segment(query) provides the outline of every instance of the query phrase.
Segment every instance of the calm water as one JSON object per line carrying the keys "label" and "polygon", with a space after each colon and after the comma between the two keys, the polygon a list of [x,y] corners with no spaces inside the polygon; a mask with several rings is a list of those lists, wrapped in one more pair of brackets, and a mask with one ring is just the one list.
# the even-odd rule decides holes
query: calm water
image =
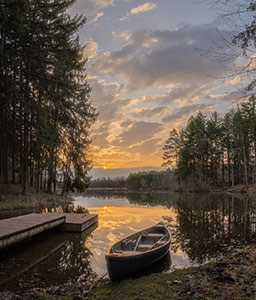
{"label": "calm water", "polygon": [[158,270],[167,270],[201,264],[209,260],[217,258],[241,248],[256,241],[256,202],[243,196],[230,196],[203,194],[179,194],[161,193],[149,194],[145,193],[139,194],[121,194],[100,193],[96,194],[75,196],[75,206],[82,206],[88,208],[91,213],[97,213],[99,217],[99,224],[90,229],[91,232],[86,232],[79,234],[52,232],[45,233],[18,247],[0,252],[0,290],[11,289],[21,289],[39,286],[43,287],[86,278],[94,278],[106,273],[105,254],[109,246],[118,240],[132,233],[150,226],[163,219],[168,226],[172,235],[172,242],[169,256],[162,263],[157,265]]}

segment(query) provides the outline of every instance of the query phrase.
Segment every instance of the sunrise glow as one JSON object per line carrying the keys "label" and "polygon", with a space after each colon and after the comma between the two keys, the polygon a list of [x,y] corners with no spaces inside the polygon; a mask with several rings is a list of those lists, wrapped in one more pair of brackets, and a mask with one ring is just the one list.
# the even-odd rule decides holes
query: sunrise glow
{"label": "sunrise glow", "polygon": [[222,80],[216,80],[226,68],[225,63],[220,63],[201,54],[197,49],[210,49],[213,42],[218,39],[218,31],[222,30],[215,21],[218,13],[212,9],[204,2],[172,0],[154,1],[143,3],[132,1],[85,1],[79,0],[72,8],[72,14],[84,12],[88,20],[87,24],[80,34],[82,40],[86,42],[85,56],[89,57],[87,65],[88,81],[92,89],[90,99],[99,112],[99,116],[93,127],[91,132],[94,167],[102,169],[104,175],[106,171],[118,168],[161,167],[163,153],[162,149],[171,129],[175,128],[180,129],[185,126],[189,117],[200,111],[208,115],[215,111],[223,113],[231,106],[234,100],[234,94],[230,95],[236,80],[230,77],[224,85]]}

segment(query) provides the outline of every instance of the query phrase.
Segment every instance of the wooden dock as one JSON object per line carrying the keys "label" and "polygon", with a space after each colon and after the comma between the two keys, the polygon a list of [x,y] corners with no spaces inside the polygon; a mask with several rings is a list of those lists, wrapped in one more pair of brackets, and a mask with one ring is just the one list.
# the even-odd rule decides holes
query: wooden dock
{"label": "wooden dock", "polygon": [[77,214],[55,213],[46,213],[44,214],[29,214],[25,215],[2,220],[0,220],[0,249],[4,248],[32,237],[33,236],[42,232],[56,227],[61,225],[62,230],[66,231],[77,232],[81,232],[85,230],[91,226],[98,221],[98,215],[90,214]]}
{"label": "wooden dock", "polygon": [[64,213],[60,214],[66,217],[66,220],[64,224],[64,231],[73,232],[82,232],[84,231],[94,224],[98,222],[98,215],[96,214],[77,214]]}

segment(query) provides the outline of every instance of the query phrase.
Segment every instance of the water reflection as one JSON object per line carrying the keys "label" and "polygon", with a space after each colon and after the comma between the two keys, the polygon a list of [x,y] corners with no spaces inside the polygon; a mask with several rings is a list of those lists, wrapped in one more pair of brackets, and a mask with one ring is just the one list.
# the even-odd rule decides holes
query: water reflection
{"label": "water reflection", "polygon": [[157,206],[163,206],[169,208],[176,208],[177,206],[177,202],[180,196],[176,193],[159,193],[155,192],[149,193],[144,192],[146,193],[126,193],[126,196],[130,204],[134,204],[148,206],[152,207]]}
{"label": "water reflection", "polygon": [[[145,228],[152,226],[161,220],[163,215],[175,216],[173,209],[168,210],[162,207],[144,207],[135,205],[137,206],[121,207],[108,206],[100,207],[93,207],[89,208],[90,213],[97,213],[99,216],[99,226],[94,233],[94,239],[90,239],[88,242],[88,246],[93,253],[92,259],[91,261],[92,267],[100,276],[107,272],[105,258],[105,254],[109,246],[115,242],[133,233]],[[79,202],[80,206],[81,202]]]}
{"label": "water reflection", "polygon": [[[106,273],[105,254],[109,246],[118,240],[135,232],[153,225],[158,222],[164,217],[172,233],[171,260],[166,264],[167,268],[190,266],[203,263],[208,260],[216,258],[256,241],[256,201],[242,196],[203,194],[155,193],[123,193],[119,194],[115,192],[113,196],[105,193],[80,195],[75,198],[75,203],[71,210],[75,212],[78,206],[88,208],[90,213],[97,213],[99,217],[99,226],[90,236],[84,235],[60,233],[47,233],[33,239],[32,241],[10,251],[0,253],[0,289],[8,288],[12,289],[39,286],[55,285],[71,280],[76,280],[80,278],[100,276]],[[49,207],[40,209],[42,211],[67,211],[66,207]],[[7,276],[12,279],[6,282]]]}
{"label": "water reflection", "polygon": [[[119,198],[111,199],[111,206],[106,206],[106,198],[102,200],[102,196],[96,195],[97,201],[97,207],[91,207],[89,211],[100,214],[101,225],[97,234],[102,243],[110,245],[119,239],[136,231],[149,226],[156,222],[163,216],[172,233],[172,263],[177,267],[181,267],[195,265],[203,263],[209,260],[218,258],[237,249],[241,248],[256,241],[256,201],[243,195],[205,194],[155,193],[127,193]],[[86,201],[91,198],[88,196],[83,198],[84,204],[91,204]],[[103,263],[96,267],[99,273]],[[104,203],[104,208],[100,207],[100,203]],[[120,206],[120,199],[122,203]],[[127,206],[127,199],[129,203]],[[79,203],[81,204],[82,198]]]}
{"label": "water reflection", "polygon": [[86,240],[91,237],[90,233],[98,226],[95,224],[81,234],[53,232],[46,232],[34,238],[31,241],[17,247],[0,252],[0,290],[10,289],[13,290],[36,287],[43,287],[65,283],[69,280],[74,282],[82,277],[89,279],[96,278],[96,273],[91,269],[90,259],[93,253],[86,246]]}
{"label": "water reflection", "polygon": [[256,239],[256,226],[255,201],[249,200],[248,197],[236,198],[235,195],[222,197],[218,195],[209,195],[189,195],[189,201],[188,196],[180,195],[176,210],[177,214],[176,218],[165,217],[172,234],[172,248],[175,253],[180,249],[187,254],[189,258],[192,262],[200,264],[208,260],[214,259],[237,249],[253,243]]}

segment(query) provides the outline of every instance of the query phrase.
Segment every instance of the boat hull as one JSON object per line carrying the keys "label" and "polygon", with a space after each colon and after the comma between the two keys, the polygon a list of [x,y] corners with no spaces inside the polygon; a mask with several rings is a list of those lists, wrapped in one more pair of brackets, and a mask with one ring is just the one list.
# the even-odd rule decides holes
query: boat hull
{"label": "boat hull", "polygon": [[162,246],[150,251],[146,252],[138,253],[138,254],[125,257],[123,256],[112,254],[106,256],[107,267],[110,279],[113,281],[117,281],[129,277],[138,272],[142,270],[164,257],[168,253],[170,245],[170,241]]}

